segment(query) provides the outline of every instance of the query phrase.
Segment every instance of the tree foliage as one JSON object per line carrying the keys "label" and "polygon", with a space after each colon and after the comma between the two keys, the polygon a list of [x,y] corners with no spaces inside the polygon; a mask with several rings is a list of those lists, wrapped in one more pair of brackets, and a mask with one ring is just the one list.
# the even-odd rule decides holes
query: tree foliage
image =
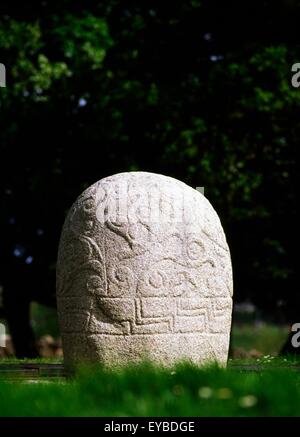
{"label": "tree foliage", "polygon": [[[219,213],[226,230],[233,257],[236,295],[238,299],[250,298],[269,310],[289,302],[293,308],[296,296],[294,258],[296,215],[295,183],[296,177],[295,154],[299,136],[300,92],[291,86],[291,65],[299,60],[300,55],[295,26],[299,12],[295,2],[259,2],[175,1],[171,5],[156,1],[147,2],[110,0],[99,3],[86,1],[83,6],[67,0],[54,2],[31,0],[18,9],[13,1],[3,2],[0,23],[0,61],[7,67],[7,88],[0,88],[0,109],[1,113],[0,154],[2,266],[9,272],[33,255],[32,267],[36,275],[42,274],[40,266],[53,266],[61,227],[65,213],[80,192],[94,181],[113,173],[131,170],[144,170],[164,173],[181,179],[194,186],[205,186],[206,194]],[[24,254],[16,259],[14,252],[17,246],[25,247]],[[288,23],[290,29],[282,31],[282,22]]]}

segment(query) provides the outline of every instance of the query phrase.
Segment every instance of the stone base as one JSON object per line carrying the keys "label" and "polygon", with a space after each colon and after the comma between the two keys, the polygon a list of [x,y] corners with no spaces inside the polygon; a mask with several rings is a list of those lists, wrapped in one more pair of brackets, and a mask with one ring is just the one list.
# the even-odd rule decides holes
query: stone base
{"label": "stone base", "polygon": [[145,361],[149,361],[164,366],[171,366],[179,362],[184,361],[192,363],[196,365],[205,365],[211,363],[217,363],[221,366],[226,366],[229,346],[229,335],[225,334],[198,334],[192,333],[180,334],[140,335],[132,335],[126,336],[95,334],[87,335],[65,333],[63,336],[63,343],[65,355],[65,365],[67,368],[82,363],[91,362],[110,367]]}

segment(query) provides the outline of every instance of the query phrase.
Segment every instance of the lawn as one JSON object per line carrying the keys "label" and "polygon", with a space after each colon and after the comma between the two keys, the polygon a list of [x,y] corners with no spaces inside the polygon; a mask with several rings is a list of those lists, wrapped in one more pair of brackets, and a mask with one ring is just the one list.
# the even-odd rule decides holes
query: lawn
{"label": "lawn", "polygon": [[0,384],[0,416],[298,416],[300,409],[300,374],[297,361],[268,357],[247,361],[247,366],[240,360],[231,360],[227,369],[212,367],[202,369],[186,364],[177,365],[174,369],[164,369],[145,364],[133,367],[125,367],[116,371],[106,370],[99,367],[80,369],[76,377],[68,380],[51,378],[36,381],[1,379]]}
{"label": "lawn", "polygon": [[271,324],[261,323],[256,324],[252,323],[233,323],[231,335],[231,346],[236,355],[239,353],[254,351],[260,352],[265,355],[274,355],[279,353],[288,336],[289,330],[288,326]]}

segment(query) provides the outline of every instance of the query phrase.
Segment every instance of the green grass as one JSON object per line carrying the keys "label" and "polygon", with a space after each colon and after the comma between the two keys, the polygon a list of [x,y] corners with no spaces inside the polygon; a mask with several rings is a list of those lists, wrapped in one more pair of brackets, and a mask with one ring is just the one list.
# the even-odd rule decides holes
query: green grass
{"label": "green grass", "polygon": [[227,370],[214,367],[202,369],[186,364],[179,365],[172,369],[164,369],[146,364],[123,368],[113,371],[97,367],[82,369],[74,379],[63,382],[47,382],[31,383],[24,381],[0,381],[0,416],[7,416],[298,416],[300,412],[300,373],[292,368],[280,369],[266,362],[264,370],[248,371],[231,368],[232,362]]}
{"label": "green grass", "polygon": [[[299,359],[274,356],[278,353],[288,333],[287,326],[234,324],[231,337],[233,350],[250,351],[254,349],[264,354],[257,358],[230,359],[227,370],[215,368],[201,369],[185,365],[178,366],[172,370],[163,369],[147,365],[119,369],[118,371],[109,371],[97,367],[81,370],[75,379],[66,381],[62,378],[42,378],[32,381],[17,379],[4,380],[4,373],[0,379],[0,416],[222,416],[298,416],[300,412],[300,372],[293,368],[300,365]],[[45,358],[33,360],[19,360],[15,358],[0,359],[0,364],[50,364],[63,363],[61,358]]]}
{"label": "green grass", "polygon": [[256,325],[254,324],[242,324],[234,323],[232,327],[231,338],[231,342],[233,350],[242,349],[247,351],[254,350],[261,352],[265,355],[269,354],[272,355],[279,353],[289,334],[289,330],[287,326],[267,324]]}

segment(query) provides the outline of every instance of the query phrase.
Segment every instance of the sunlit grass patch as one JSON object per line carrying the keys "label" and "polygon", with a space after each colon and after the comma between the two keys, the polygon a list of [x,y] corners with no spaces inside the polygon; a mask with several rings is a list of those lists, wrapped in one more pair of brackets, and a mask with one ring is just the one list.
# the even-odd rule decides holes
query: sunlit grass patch
{"label": "sunlit grass patch", "polygon": [[255,371],[245,371],[235,368],[221,369],[214,366],[202,369],[184,363],[169,370],[147,364],[140,365],[124,367],[114,371],[104,369],[98,366],[81,368],[75,377],[62,381],[57,381],[47,384],[0,381],[0,416],[7,416],[298,416],[300,409],[300,373],[291,368],[279,369],[273,366]]}

